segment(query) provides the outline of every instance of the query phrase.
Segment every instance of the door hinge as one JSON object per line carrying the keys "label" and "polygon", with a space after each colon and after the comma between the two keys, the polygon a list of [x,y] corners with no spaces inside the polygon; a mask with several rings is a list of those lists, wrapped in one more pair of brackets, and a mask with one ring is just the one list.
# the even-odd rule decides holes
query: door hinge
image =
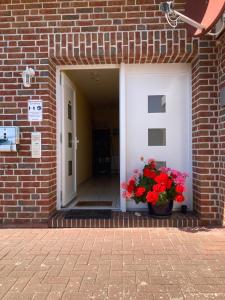
{"label": "door hinge", "polygon": [[60,133],[60,142],[62,145],[62,133]]}
{"label": "door hinge", "polygon": [[60,191],[60,201],[62,205],[62,191]]}

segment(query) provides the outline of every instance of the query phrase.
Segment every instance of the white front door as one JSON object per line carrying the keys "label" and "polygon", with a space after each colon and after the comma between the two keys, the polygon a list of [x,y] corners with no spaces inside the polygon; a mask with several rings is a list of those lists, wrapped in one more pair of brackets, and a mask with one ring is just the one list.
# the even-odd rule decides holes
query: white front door
{"label": "white front door", "polygon": [[72,83],[66,75],[62,72],[61,76],[62,98],[62,169],[62,200],[61,198],[62,206],[64,207],[75,198],[77,192],[76,179],[76,153],[77,149],[76,126],[76,98],[75,89]]}
{"label": "white front door", "polygon": [[[191,101],[190,90],[190,75],[191,73],[190,66],[185,64],[162,65],[130,65],[126,66],[126,91],[127,135],[127,178],[132,174],[133,169],[142,167],[139,159],[142,155],[145,159],[154,158],[161,164],[190,174],[187,185],[186,200],[185,204],[191,209],[192,205],[191,165],[191,114],[190,105]],[[130,201],[128,207],[132,208],[136,206]]]}

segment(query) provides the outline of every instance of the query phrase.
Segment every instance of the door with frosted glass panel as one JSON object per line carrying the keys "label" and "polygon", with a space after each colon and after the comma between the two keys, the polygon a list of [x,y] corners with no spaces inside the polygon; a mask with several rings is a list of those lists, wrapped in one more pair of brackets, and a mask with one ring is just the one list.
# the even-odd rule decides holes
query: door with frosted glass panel
{"label": "door with frosted glass panel", "polygon": [[[187,185],[186,200],[184,204],[187,204],[190,210],[192,206],[191,164],[191,115],[190,76],[190,66],[182,64],[161,65],[130,65],[126,66],[126,82],[127,142],[127,177],[129,177],[133,169],[143,167],[138,159],[142,156],[146,159],[151,158],[155,158],[159,165],[174,168],[190,174]],[[128,208],[136,207],[135,202],[127,202]],[[175,210],[178,206],[179,205],[175,205]]]}
{"label": "door with frosted glass panel", "polygon": [[77,150],[76,127],[76,106],[75,89],[72,83],[66,75],[62,72],[62,78],[61,82],[62,86],[62,102],[63,100],[62,109],[62,206],[64,207],[70,202],[74,199],[77,193],[76,178],[76,154]]}

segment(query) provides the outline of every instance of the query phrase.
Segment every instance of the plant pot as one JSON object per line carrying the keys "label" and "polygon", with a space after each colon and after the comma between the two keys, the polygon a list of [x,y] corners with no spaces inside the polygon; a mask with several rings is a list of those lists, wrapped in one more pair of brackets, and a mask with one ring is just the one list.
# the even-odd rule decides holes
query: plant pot
{"label": "plant pot", "polygon": [[162,204],[151,205],[151,203],[148,203],[149,215],[156,218],[166,218],[172,214],[173,204],[173,200],[168,200],[168,201]]}

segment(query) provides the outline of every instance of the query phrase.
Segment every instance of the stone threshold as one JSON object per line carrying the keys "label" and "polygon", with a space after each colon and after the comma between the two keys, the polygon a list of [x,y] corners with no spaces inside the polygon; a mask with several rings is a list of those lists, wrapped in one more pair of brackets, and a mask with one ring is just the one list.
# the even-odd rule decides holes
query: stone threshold
{"label": "stone threshold", "polygon": [[177,212],[175,212],[169,217],[165,219],[159,219],[153,218],[146,213],[140,212],[141,216],[136,216],[134,212],[124,212],[112,211],[112,219],[64,219],[65,212],[61,211],[57,211],[49,220],[48,223],[48,228],[130,228],[153,227],[196,227],[200,226],[200,221],[198,217],[193,213],[182,214]]}

